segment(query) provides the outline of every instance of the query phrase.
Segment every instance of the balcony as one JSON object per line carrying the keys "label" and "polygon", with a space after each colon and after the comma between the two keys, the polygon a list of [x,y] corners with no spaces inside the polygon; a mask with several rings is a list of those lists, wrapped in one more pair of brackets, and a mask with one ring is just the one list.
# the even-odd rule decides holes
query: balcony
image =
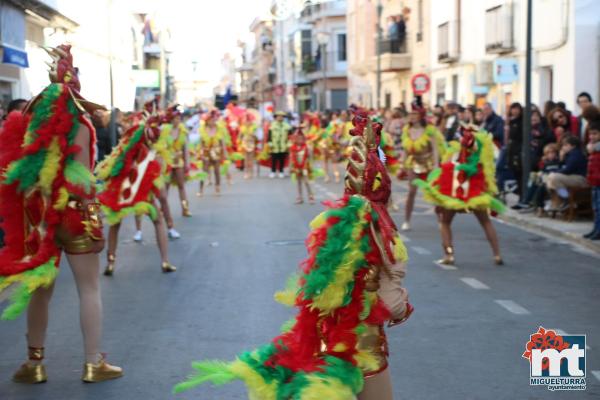
{"label": "balcony", "polygon": [[[381,59],[381,72],[396,72],[406,70],[410,70],[412,66],[412,59],[411,55],[408,51],[406,38],[402,41],[398,39],[386,39],[381,41],[380,51]],[[372,60],[372,69],[377,70],[377,55]]]}
{"label": "balcony", "polygon": [[513,19],[512,4],[508,3],[486,10],[486,25],[485,40],[486,52],[490,53],[499,54],[514,51],[513,30]]}
{"label": "balcony", "polygon": [[309,4],[300,12],[300,20],[301,22],[310,24],[322,19],[329,17],[346,17],[346,1],[340,0],[332,0],[326,2],[314,4]]}
{"label": "balcony", "polygon": [[438,48],[437,56],[439,63],[452,63],[458,60],[460,55],[460,26],[457,21],[448,21],[438,26],[438,43],[437,41]]}
{"label": "balcony", "polygon": [[347,63],[345,59],[341,59],[340,54],[336,52],[327,52],[324,57],[316,57],[318,56],[306,57],[303,61],[302,66],[302,70],[306,75],[308,80],[315,80],[322,79],[324,74],[328,78],[345,78],[347,75]]}

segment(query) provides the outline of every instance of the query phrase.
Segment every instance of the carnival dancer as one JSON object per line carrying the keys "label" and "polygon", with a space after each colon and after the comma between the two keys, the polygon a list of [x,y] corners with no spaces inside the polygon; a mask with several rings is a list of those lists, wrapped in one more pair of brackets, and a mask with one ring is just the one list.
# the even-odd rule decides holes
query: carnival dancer
{"label": "carnival dancer", "polygon": [[80,301],[80,319],[85,355],[82,378],[86,382],[98,382],[121,377],[122,369],[108,364],[100,350],[102,311],[99,283],[99,253],[104,245],[99,207],[95,199],[95,179],[92,173],[94,161],[95,133],[91,123],[83,116],[85,112],[92,114],[101,107],[86,100],[79,94],[80,86],[69,45],[61,45],[47,50],[53,60],[49,74],[51,83],[29,103],[23,112],[12,112],[2,129],[0,163],[2,174],[0,189],[0,214],[3,218],[2,227],[5,233],[5,246],[0,251],[0,291],[14,286],[11,303],[2,314],[2,319],[14,319],[27,307],[27,329],[28,359],[13,376],[14,381],[22,383],[39,383],[47,381],[47,372],[43,364],[45,339],[48,320],[48,308],[58,270],[61,253],[65,253],[75,279]]}
{"label": "carnival dancer", "polygon": [[[223,122],[219,120],[219,110],[213,110],[206,114],[205,120],[201,122],[200,129],[200,140],[199,147],[201,154],[204,171],[210,176],[211,170],[213,170],[215,182],[215,191],[218,196],[220,193],[220,186],[222,170],[221,166],[227,161],[226,142],[228,135],[227,130]],[[200,180],[200,190],[198,195],[202,196],[204,192],[204,181]]]}
{"label": "carnival dancer", "polygon": [[494,151],[493,137],[485,131],[478,131],[478,126],[461,124],[462,137],[459,143],[454,141],[446,153],[445,158],[440,167],[429,174],[427,181],[418,178],[414,183],[423,189],[425,200],[436,205],[439,212],[440,228],[444,257],[437,262],[448,265],[453,265],[455,261],[451,224],[457,212],[472,212],[480,223],[492,248],[495,264],[503,265],[496,232],[489,215],[490,211],[499,212],[503,211],[505,205],[494,197],[498,191],[495,180]]}
{"label": "carnival dancer", "polygon": [[254,121],[254,115],[249,112],[245,112],[241,117],[241,122],[238,139],[238,147],[244,158],[244,179],[251,179],[254,175],[254,166],[258,140],[257,133],[258,126]]}
{"label": "carnival dancer", "polygon": [[97,166],[97,177],[103,181],[103,186],[98,196],[103,211],[110,225],[108,243],[107,259],[108,263],[103,274],[107,276],[112,276],[115,269],[118,238],[121,222],[127,215],[133,214],[138,217],[142,215],[149,215],[155,226],[156,237],[161,259],[161,270],[166,273],[176,271],[176,267],[169,263],[167,237],[163,216],[158,212],[156,198],[161,197],[161,191],[165,191],[164,172],[167,166],[160,154],[152,146],[160,138],[159,115],[148,116],[146,120],[131,127],[124,135],[119,144],[112,152],[110,156]]}
{"label": "carnival dancer", "polygon": [[334,113],[327,127],[323,131],[323,133],[319,142],[319,147],[323,156],[324,175],[325,173],[324,182],[330,182],[330,169],[333,170],[334,179],[337,184],[340,180],[340,173],[338,169],[338,160],[340,159],[341,147],[341,138],[343,127],[342,128],[343,123],[339,118],[338,114]]}
{"label": "carnival dancer", "polygon": [[311,223],[312,231],[307,240],[309,256],[302,266],[296,286],[275,295],[279,301],[297,307],[298,311],[293,323],[284,328],[284,333],[267,344],[253,351],[241,354],[232,364],[215,361],[193,363],[197,374],[174,388],[177,393],[208,381],[218,385],[238,379],[245,381],[251,399],[318,399],[353,400],[391,400],[392,396],[391,378],[388,368],[388,349],[383,325],[388,320],[388,326],[398,325],[409,317],[414,309],[407,301],[407,291],[401,286],[405,275],[406,250],[386,209],[391,187],[391,181],[378,154],[380,124],[373,124],[364,110],[358,110],[355,116],[352,143],[353,150],[346,173],[344,197],[328,204],[329,208]]}
{"label": "carnival dancer", "polygon": [[270,178],[274,178],[277,171],[279,171],[279,178],[285,178],[284,169],[288,151],[288,135],[292,127],[288,123],[284,121],[285,113],[281,111],[275,112],[275,121],[272,122],[269,128],[268,135],[268,147],[271,157],[271,172],[269,176]]}
{"label": "carnival dancer", "polygon": [[[145,141],[151,147],[154,152],[159,155],[164,165],[162,171],[162,180],[166,183],[172,179],[171,167],[173,154],[172,149],[172,140],[169,134],[170,131],[161,129],[160,135],[158,139],[153,141]],[[166,223],[167,233],[168,238],[174,240],[179,239],[182,235],[176,230],[168,199],[166,188],[159,192],[157,196],[160,206],[160,211]],[[144,104],[144,113],[139,116],[153,116],[161,114],[159,107],[160,100],[160,96],[157,95],[153,100],[149,101]],[[142,223],[141,215],[135,215],[135,221],[136,231],[133,238],[135,242],[139,243],[143,242]],[[161,122],[165,119],[162,117]]]}
{"label": "carnival dancer", "polygon": [[409,188],[405,206],[405,219],[401,227],[403,231],[409,230],[416,196],[418,188],[413,181],[418,178],[425,179],[429,173],[439,165],[440,153],[440,146],[444,146],[445,141],[437,129],[426,121],[426,116],[425,109],[416,103],[413,103],[408,122],[404,127],[402,136],[403,158],[401,162],[403,173],[407,175]]}
{"label": "carnival dancer", "polygon": [[171,154],[171,160],[169,165],[170,173],[170,180],[166,182],[166,187],[167,197],[171,181],[178,186],[179,195],[182,212],[182,216],[187,217],[193,216],[190,211],[185,186],[187,172],[189,172],[188,137],[188,133],[187,129],[181,120],[181,114],[178,110],[178,106],[176,105],[167,109],[164,118],[164,122],[161,126],[161,135],[165,135]]}
{"label": "carnival dancer", "polygon": [[290,147],[290,172],[292,179],[296,181],[297,185],[298,193],[296,204],[301,204],[304,202],[302,190],[303,185],[306,187],[309,203],[314,205],[315,199],[310,184],[313,178],[313,172],[311,162],[311,154],[301,127],[298,127],[292,136],[293,143]]}

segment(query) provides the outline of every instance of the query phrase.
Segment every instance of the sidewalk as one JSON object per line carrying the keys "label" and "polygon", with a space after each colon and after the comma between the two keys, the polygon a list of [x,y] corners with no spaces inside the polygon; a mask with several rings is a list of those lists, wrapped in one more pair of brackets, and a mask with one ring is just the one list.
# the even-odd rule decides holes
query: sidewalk
{"label": "sidewalk", "polygon": [[516,196],[509,195],[507,202],[507,210],[502,214],[498,216],[500,220],[538,232],[540,232],[549,236],[566,240],[584,247],[600,254],[600,241],[593,241],[585,239],[582,236],[590,231],[592,227],[592,220],[578,220],[571,222],[564,221],[559,217],[555,219],[547,217],[540,218],[533,213],[523,214],[509,208],[516,203]]}

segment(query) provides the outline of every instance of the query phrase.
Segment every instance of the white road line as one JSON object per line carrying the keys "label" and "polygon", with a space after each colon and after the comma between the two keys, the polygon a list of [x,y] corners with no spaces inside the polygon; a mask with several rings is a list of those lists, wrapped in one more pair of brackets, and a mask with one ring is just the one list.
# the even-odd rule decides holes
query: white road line
{"label": "white road line", "polygon": [[592,370],[591,372],[594,377],[599,381],[600,381],[600,371],[598,370]]}
{"label": "white road line", "polygon": [[445,270],[457,270],[458,268],[454,266],[450,265],[443,264],[439,262],[435,261],[434,260],[434,264],[441,268]]}
{"label": "white road line", "polygon": [[482,282],[474,278],[468,277],[464,277],[459,279],[462,281],[466,284],[474,289],[481,290],[488,290],[491,288]]}
{"label": "white road line", "polygon": [[330,191],[326,191],[326,193],[329,197],[334,198],[336,198],[337,197],[335,193],[334,195],[334,193]]}
{"label": "white road line", "polygon": [[[549,329],[552,330],[557,334],[561,336],[570,336],[570,334],[561,329],[556,328],[554,329]],[[586,350],[591,350],[591,348],[587,343],[587,339],[586,341]]]}
{"label": "white road line", "polygon": [[522,315],[530,314],[530,312],[526,309],[515,302],[511,300],[495,300],[495,302],[513,314]]}
{"label": "white road line", "polygon": [[416,253],[420,255],[431,255],[431,251],[425,248],[417,246],[411,246],[410,248]]}

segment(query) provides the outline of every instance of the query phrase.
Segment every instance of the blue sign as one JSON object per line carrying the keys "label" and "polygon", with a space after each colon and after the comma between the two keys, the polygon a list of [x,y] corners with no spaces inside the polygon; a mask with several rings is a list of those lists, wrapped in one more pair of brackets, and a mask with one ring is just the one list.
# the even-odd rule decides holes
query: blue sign
{"label": "blue sign", "polygon": [[517,81],[519,76],[519,65],[517,59],[501,58],[494,60],[494,66],[493,74],[494,82],[498,84],[503,84],[512,83]]}
{"label": "blue sign", "polygon": [[11,64],[19,66],[25,68],[29,67],[27,54],[25,51],[14,49],[9,47],[3,46],[3,57],[2,62],[6,64]]}

